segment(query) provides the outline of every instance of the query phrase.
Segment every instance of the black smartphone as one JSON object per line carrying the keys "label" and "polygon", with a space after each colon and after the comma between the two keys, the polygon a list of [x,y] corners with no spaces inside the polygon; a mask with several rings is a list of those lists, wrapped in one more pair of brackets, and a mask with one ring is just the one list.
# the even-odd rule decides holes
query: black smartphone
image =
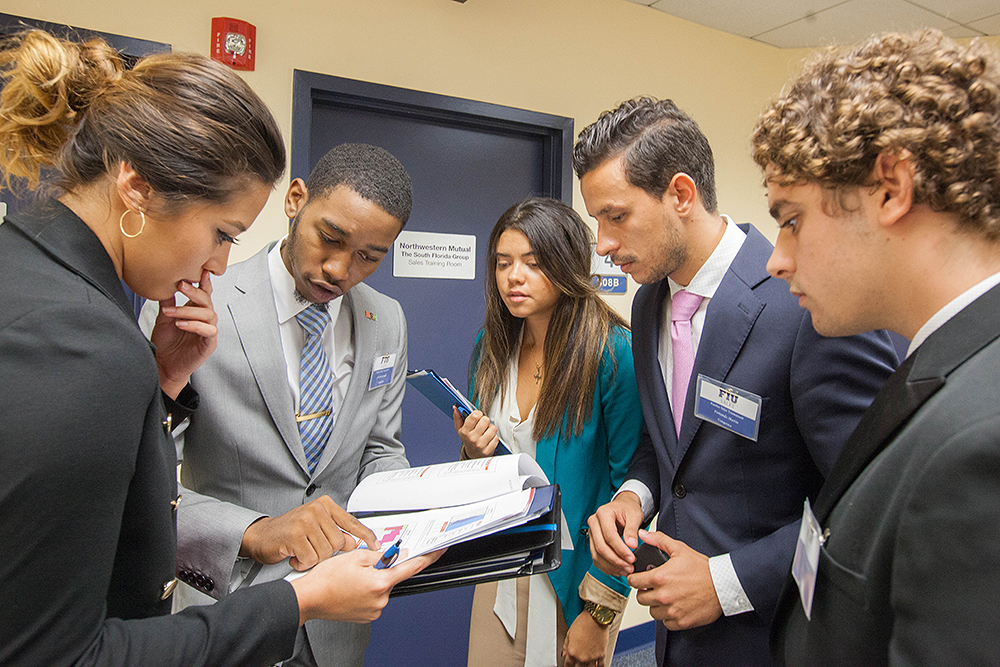
{"label": "black smartphone", "polygon": [[669,556],[663,551],[649,544],[642,542],[633,552],[635,557],[634,568],[634,572],[641,572],[651,570],[667,562]]}

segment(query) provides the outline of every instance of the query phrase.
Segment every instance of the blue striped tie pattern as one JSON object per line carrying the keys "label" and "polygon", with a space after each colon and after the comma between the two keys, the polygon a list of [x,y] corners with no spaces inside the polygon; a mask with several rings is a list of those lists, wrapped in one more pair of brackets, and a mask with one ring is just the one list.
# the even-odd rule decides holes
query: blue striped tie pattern
{"label": "blue striped tie pattern", "polygon": [[[295,317],[306,333],[306,339],[302,349],[300,369],[300,399],[299,416],[306,417],[331,410],[333,379],[328,360],[322,344],[323,334],[330,321],[330,317],[324,305],[312,304]],[[332,430],[333,420],[332,414],[298,420],[299,431],[310,473],[314,471]]]}

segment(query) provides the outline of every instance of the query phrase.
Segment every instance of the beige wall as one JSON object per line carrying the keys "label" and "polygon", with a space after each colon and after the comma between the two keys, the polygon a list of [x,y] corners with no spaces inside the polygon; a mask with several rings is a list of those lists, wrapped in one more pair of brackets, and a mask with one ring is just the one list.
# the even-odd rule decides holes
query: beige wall
{"label": "beige wall", "polygon": [[[232,16],[257,25],[257,70],[244,75],[274,112],[287,140],[290,136],[292,73],[295,68],[573,117],[577,133],[603,110],[639,93],[672,98],[699,122],[715,150],[720,209],[740,221],[752,221],[773,239],[775,231],[767,214],[759,172],[748,157],[748,136],[758,114],[809,51],[782,50],[706,28],[623,0],[468,0],[464,5],[450,0],[309,0],[285,4],[267,0],[191,0],[112,2],[105,0],[5,0],[3,12],[173,44],[174,49],[208,54],[212,16]],[[256,223],[232,254],[233,261],[248,257],[268,241],[281,235],[287,223],[279,203],[288,181],[281,182]],[[609,299],[627,315],[632,294]],[[587,219],[577,185],[573,204]]]}
{"label": "beige wall", "polygon": [[[574,117],[576,132],[594,120],[601,111],[639,93],[672,98],[698,120],[716,152],[721,210],[741,221],[753,221],[771,234],[758,172],[748,157],[747,138],[759,110],[779,89],[802,53],[785,51],[705,28],[622,0],[470,0],[462,5],[451,0],[321,0],[280,4],[271,0],[183,0],[119,3],[90,0],[5,0],[3,12],[173,44],[173,49],[208,53],[212,16],[229,16],[249,21],[257,27],[257,66],[245,76],[275,113],[287,141],[290,135],[292,70],[300,69]],[[280,184],[259,219],[233,254],[233,260],[245,259],[269,240],[281,235],[287,223],[279,203],[287,181]],[[632,294],[609,298],[627,316]],[[575,207],[586,215],[578,188],[574,192]]]}

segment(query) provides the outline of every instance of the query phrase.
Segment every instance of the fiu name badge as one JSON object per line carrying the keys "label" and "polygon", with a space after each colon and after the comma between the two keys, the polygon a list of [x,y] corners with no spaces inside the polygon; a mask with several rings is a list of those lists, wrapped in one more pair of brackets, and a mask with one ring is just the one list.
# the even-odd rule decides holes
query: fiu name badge
{"label": "fiu name badge", "polygon": [[699,374],[697,378],[695,416],[756,442],[758,435],[762,401],[761,397],[736,387]]}
{"label": "fiu name badge", "polygon": [[385,354],[376,356],[372,365],[372,371],[368,389],[371,390],[389,384],[392,380],[396,354]]}
{"label": "fiu name badge", "polygon": [[814,596],[819,559],[821,548],[829,534],[829,530],[821,532],[820,526],[811,509],[810,503],[807,497],[804,503],[804,510],[792,566],[792,573],[800,593],[800,597],[806,617],[811,621],[811,607]]}

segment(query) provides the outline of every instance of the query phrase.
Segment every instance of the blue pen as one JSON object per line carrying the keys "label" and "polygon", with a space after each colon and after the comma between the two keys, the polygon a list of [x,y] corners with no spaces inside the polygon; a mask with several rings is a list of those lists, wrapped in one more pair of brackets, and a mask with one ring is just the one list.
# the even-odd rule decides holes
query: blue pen
{"label": "blue pen", "polygon": [[385,551],[379,560],[375,565],[375,569],[384,569],[390,566],[394,561],[398,555],[402,539],[401,537]]}

